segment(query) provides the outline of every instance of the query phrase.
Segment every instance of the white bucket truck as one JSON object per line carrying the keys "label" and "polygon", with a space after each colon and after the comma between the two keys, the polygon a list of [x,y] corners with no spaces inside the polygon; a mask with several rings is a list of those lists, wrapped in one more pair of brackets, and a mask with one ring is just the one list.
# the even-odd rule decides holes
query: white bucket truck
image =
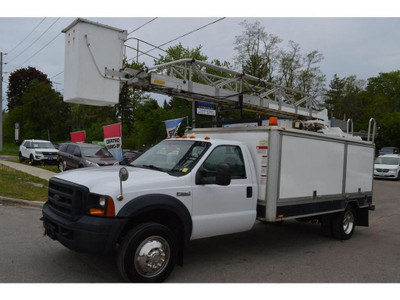
{"label": "white bucket truck", "polygon": [[324,233],[333,235],[336,239],[350,239],[356,226],[368,226],[368,212],[373,209],[372,200],[374,144],[353,138],[274,126],[236,128],[193,129],[183,138],[166,139],[149,150],[125,168],[118,167],[90,168],[60,173],[49,180],[49,198],[43,208],[43,220],[47,235],[73,250],[104,253],[118,249],[117,262],[122,276],[130,282],[161,282],[168,276],[176,263],[182,264],[185,248],[191,240],[251,230],[256,221],[277,222],[289,219],[316,220],[321,224]]}
{"label": "white bucket truck", "polygon": [[[43,222],[47,236],[74,250],[99,253],[106,253],[118,249],[118,267],[124,279],[134,282],[159,282],[165,279],[177,263],[182,265],[185,249],[191,240],[251,230],[256,221],[279,222],[288,219],[317,220],[322,224],[323,232],[339,239],[350,239],[356,226],[368,226],[368,211],[373,208],[372,201],[374,142],[365,142],[337,131],[320,128],[323,133],[289,128],[270,123],[268,127],[238,128],[193,129],[185,138],[166,139],[147,151],[127,167],[87,168],[60,173],[50,179],[48,199],[43,208]],[[175,96],[192,101],[202,101],[237,107],[271,115],[289,116],[293,119],[318,119],[327,121],[326,110],[318,109],[318,101],[302,92],[278,86],[255,77],[191,59],[185,59],[139,70],[121,70],[125,44],[128,40],[126,31],[78,18],[62,32],[66,33],[65,80],[64,102],[94,105],[115,105],[118,101],[119,82],[125,82],[135,88]],[[305,129],[319,129],[310,120]],[[204,83],[196,82],[192,76],[200,74]]]}

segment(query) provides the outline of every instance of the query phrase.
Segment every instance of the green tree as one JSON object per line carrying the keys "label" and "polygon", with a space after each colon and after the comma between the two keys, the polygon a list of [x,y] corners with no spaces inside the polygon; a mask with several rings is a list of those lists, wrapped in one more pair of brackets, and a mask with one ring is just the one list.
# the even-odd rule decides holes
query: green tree
{"label": "green tree", "polygon": [[138,105],[135,111],[135,128],[137,135],[135,141],[137,148],[147,148],[151,146],[165,138],[166,136],[165,124],[161,121],[169,119],[169,115],[168,112],[159,106],[156,100],[153,99],[142,103]]}
{"label": "green tree", "polygon": [[396,71],[387,73],[380,73],[379,76],[370,78],[368,79],[367,90],[370,94],[372,98],[377,95],[384,95],[388,100],[389,107],[387,107],[388,111],[392,112],[396,112],[400,111],[400,71]]}
{"label": "green tree", "polygon": [[335,74],[329,85],[330,89],[325,93],[325,104],[330,111],[332,116],[339,119],[346,119],[350,118],[354,121],[362,121],[362,111],[367,101],[364,92],[365,80],[360,80],[354,75],[342,78],[340,78]]}
{"label": "green tree", "polygon": [[63,102],[60,94],[52,88],[50,84],[35,79],[30,84],[22,96],[22,102],[20,115],[21,135],[22,138],[40,138],[45,139],[49,138],[53,140],[60,140],[65,139],[68,135],[68,121],[70,117],[70,113],[69,106]]}
{"label": "green tree", "polygon": [[299,44],[293,41],[289,41],[287,49],[280,47],[282,40],[277,36],[266,32],[265,29],[258,21],[251,23],[245,21],[239,24],[243,26],[243,31],[241,35],[236,36],[235,45],[236,56],[234,57],[235,65],[241,68],[244,73],[293,89],[298,89],[304,92],[314,95],[318,95],[324,90],[325,80],[325,76],[321,71],[319,65],[323,59],[323,55],[316,50],[312,51],[305,55],[301,54]]}
{"label": "green tree", "polygon": [[243,33],[235,37],[235,47],[234,49],[237,53],[234,59],[236,65],[240,67],[244,73],[267,80],[269,82],[273,81],[278,58],[278,45],[282,40],[278,37],[272,34],[267,33],[258,21],[251,23],[245,21],[240,23],[243,28]]}
{"label": "green tree", "polygon": [[86,130],[86,139],[89,143],[94,140],[104,140],[103,134],[102,127],[108,125],[119,122],[116,116],[114,107],[105,107],[93,106],[77,104],[70,104],[71,114],[71,118],[69,122],[69,127],[70,131]]}
{"label": "green tree", "polygon": [[9,83],[7,93],[8,104],[7,105],[10,112],[17,106],[22,105],[22,96],[32,81],[36,79],[37,80],[51,85],[51,83],[46,74],[45,74],[33,67],[28,67],[26,68],[22,68],[15,71],[11,73],[9,79]]}

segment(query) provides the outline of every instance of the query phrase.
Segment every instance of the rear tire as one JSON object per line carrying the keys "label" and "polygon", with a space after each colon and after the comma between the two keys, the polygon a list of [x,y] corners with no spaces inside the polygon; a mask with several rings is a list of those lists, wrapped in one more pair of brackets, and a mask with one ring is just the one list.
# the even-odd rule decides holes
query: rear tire
{"label": "rear tire", "polygon": [[161,282],[165,280],[172,271],[176,263],[177,255],[177,244],[176,237],[168,227],[157,223],[144,223],[130,230],[124,239],[118,252],[117,259],[118,269],[125,280],[133,282],[140,282],[144,283],[153,282]]}
{"label": "rear tire", "polygon": [[332,233],[335,238],[341,240],[346,240],[350,239],[354,231],[356,222],[356,215],[355,211],[351,205],[348,205],[344,211],[336,214],[332,219]]}

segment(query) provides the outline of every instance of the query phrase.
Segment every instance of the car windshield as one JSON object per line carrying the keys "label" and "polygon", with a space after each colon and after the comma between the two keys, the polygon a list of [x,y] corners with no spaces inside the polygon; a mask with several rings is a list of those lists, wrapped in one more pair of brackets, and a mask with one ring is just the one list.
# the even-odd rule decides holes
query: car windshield
{"label": "car windshield", "polygon": [[395,157],[379,157],[375,160],[375,164],[393,165],[398,165],[399,163],[399,158]]}
{"label": "car windshield", "polygon": [[82,156],[85,157],[94,157],[107,158],[112,157],[112,154],[107,150],[103,148],[93,147],[83,147],[81,148]]}
{"label": "car windshield", "polygon": [[188,173],[192,169],[208,147],[210,146],[210,143],[190,140],[165,140],[151,148],[139,157],[133,162],[129,164],[130,166],[153,169],[166,172],[170,172],[182,174]]}
{"label": "car windshield", "polygon": [[54,145],[52,143],[48,142],[32,142],[32,148],[36,148],[49,149],[55,149]]}

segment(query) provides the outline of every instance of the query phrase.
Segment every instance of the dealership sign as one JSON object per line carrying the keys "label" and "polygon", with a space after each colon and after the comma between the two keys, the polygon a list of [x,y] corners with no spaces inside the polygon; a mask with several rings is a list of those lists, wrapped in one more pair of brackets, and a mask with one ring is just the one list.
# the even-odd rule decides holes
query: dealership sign
{"label": "dealership sign", "polygon": [[215,106],[214,104],[199,102],[197,102],[196,105],[196,113],[200,115],[216,116],[216,111]]}
{"label": "dealership sign", "polygon": [[121,161],[123,160],[122,153],[122,140],[121,127],[121,123],[116,123],[118,124],[107,125],[109,126],[103,126],[104,140],[105,146],[107,149],[113,156],[116,160]]}

